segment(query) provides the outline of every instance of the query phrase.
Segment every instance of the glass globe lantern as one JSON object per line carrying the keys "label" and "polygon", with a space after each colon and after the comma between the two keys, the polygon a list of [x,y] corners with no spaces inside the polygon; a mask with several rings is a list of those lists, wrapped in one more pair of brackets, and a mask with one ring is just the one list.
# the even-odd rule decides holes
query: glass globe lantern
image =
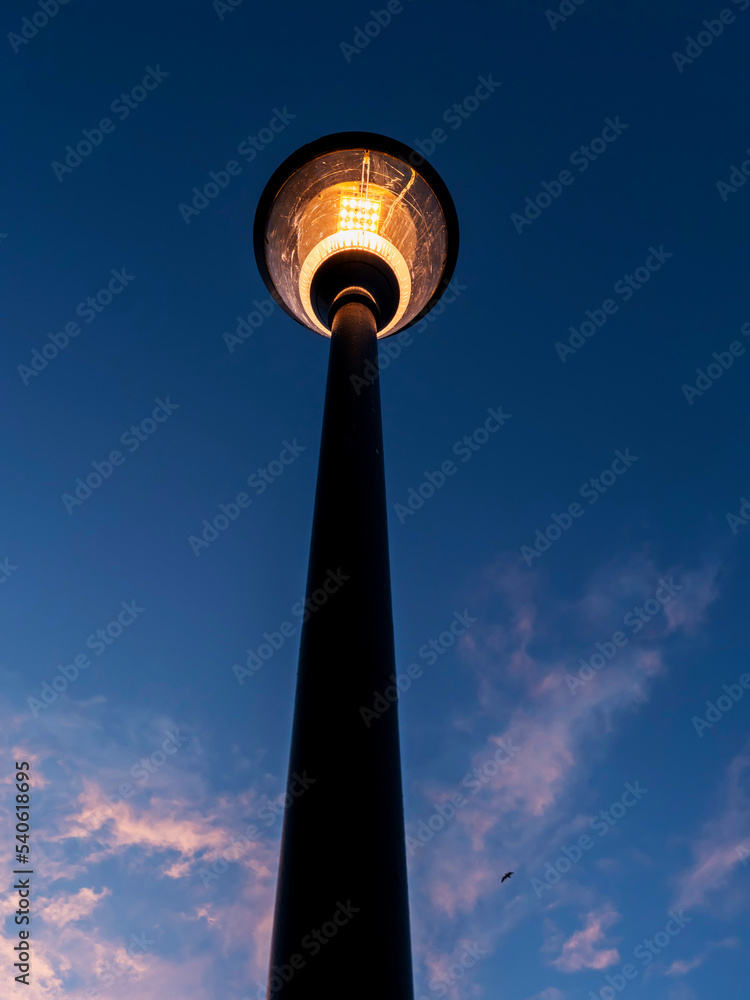
{"label": "glass globe lantern", "polygon": [[395,333],[417,322],[439,299],[452,277],[458,250],[458,223],[451,195],[435,170],[416,151],[388,137],[365,132],[344,132],[322,138],[295,151],[274,173],[261,196],[255,218],[254,239],[256,260],[264,283],[278,304],[301,325],[330,338],[332,320],[338,305],[355,293],[369,305],[376,319],[378,339]]}

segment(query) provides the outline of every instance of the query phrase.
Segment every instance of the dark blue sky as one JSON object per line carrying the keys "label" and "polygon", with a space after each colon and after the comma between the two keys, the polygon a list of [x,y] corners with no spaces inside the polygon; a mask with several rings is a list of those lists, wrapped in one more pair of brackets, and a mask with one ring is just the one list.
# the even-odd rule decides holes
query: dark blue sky
{"label": "dark blue sky", "polygon": [[[627,993],[657,999],[743,998],[750,922],[750,826],[746,607],[750,516],[746,408],[750,339],[747,287],[750,133],[743,119],[750,2],[657,4],[642,0],[425,3],[383,5],[146,4],[46,3],[12,0],[3,11],[5,85],[2,230],[5,518],[0,548],[4,757],[32,762],[37,941],[29,1000],[87,996],[250,1000],[266,972],[281,820],[269,806],[285,789],[299,630],[293,607],[303,597],[329,345],[271,306],[252,257],[252,221],[261,190],[280,162],[301,145],[332,132],[363,129],[422,146],[453,194],[462,233],[453,293],[388,364],[381,380],[398,665],[424,667],[400,702],[407,835],[411,837],[462,787],[467,798],[451,823],[408,855],[416,996],[559,1000]],[[189,542],[244,490],[253,501],[206,547]],[[294,631],[251,678],[235,670],[287,621]],[[408,499],[449,458],[458,469],[417,511],[403,514]],[[454,646],[428,654],[458,613],[476,619]],[[458,444],[483,426],[490,409],[510,417],[473,451]],[[563,874],[556,866],[588,832],[594,844]],[[3,932],[8,979],[16,930],[8,917]],[[591,822],[615,802],[623,816],[599,830]],[[669,939],[647,962],[638,948],[659,933]],[[253,332],[239,344],[229,335],[254,311]],[[519,751],[481,771],[502,744]],[[484,781],[461,783],[477,767]]]}

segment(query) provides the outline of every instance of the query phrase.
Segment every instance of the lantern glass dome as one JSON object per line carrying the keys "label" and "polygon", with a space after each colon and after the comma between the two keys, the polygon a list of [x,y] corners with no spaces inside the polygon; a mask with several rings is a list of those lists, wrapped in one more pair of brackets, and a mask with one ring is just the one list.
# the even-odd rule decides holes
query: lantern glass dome
{"label": "lantern glass dome", "polygon": [[328,317],[332,283],[334,288],[355,284],[374,289],[381,307],[378,334],[381,338],[405,328],[425,314],[440,297],[452,274],[457,252],[458,230],[452,199],[438,175],[418,153],[386,137],[363,133],[341,133],[308,145],[291,156],[273,175],[259,203],[255,226],[255,248],[259,269],[276,301],[302,325],[330,337]]}

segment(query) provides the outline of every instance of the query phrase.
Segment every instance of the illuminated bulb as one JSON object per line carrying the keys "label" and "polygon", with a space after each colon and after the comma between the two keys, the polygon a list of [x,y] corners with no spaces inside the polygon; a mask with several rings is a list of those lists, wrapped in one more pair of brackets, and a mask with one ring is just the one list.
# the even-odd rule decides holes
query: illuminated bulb
{"label": "illuminated bulb", "polygon": [[367,232],[377,232],[378,228],[380,205],[377,201],[362,197],[349,195],[340,199],[340,206],[338,226],[338,231],[342,232],[354,229]]}

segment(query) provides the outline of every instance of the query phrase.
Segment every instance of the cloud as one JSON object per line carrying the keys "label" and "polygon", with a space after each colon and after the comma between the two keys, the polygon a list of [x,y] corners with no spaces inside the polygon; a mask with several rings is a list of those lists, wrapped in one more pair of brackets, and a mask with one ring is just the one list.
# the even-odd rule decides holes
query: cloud
{"label": "cloud", "polygon": [[[683,581],[685,609],[674,610],[684,599],[680,590],[663,608],[673,610],[671,620],[659,613],[636,634],[628,632],[628,644],[598,671],[588,671],[590,677],[571,692],[568,677],[577,677],[581,658],[587,660],[622,624],[624,614],[660,590],[660,580],[671,575],[658,570],[649,559],[636,555],[621,565],[614,563],[595,573],[579,600],[569,600],[561,607],[542,592],[540,579],[500,560],[485,576],[485,590],[474,601],[491,605],[484,619],[492,623],[472,628],[472,645],[464,646],[464,657],[477,676],[480,703],[489,719],[505,720],[504,729],[495,735],[509,737],[524,747],[524,754],[506,767],[495,787],[502,789],[502,801],[491,804],[494,812],[501,806],[501,815],[518,808],[528,816],[541,816],[555,804],[579,770],[585,743],[613,727],[616,716],[648,698],[650,685],[665,669],[662,650],[653,644],[682,629],[693,628],[716,597],[716,566],[699,571],[671,574],[676,585]],[[518,705],[509,715],[502,688],[511,685],[518,691],[511,703]],[[494,624],[499,597],[503,621]],[[572,646],[571,654],[560,658],[559,650]],[[544,648],[554,649],[554,656],[544,655]]]}
{"label": "cloud", "polygon": [[681,976],[685,975],[694,969],[702,965],[705,960],[706,954],[705,952],[698,955],[693,959],[689,960],[675,960],[664,973],[668,976]]}
{"label": "cloud", "polygon": [[[93,985],[117,1000],[137,995],[144,1000],[178,995],[188,1000],[207,1000],[215,994],[255,995],[255,980],[265,980],[273,921],[280,821],[250,843],[242,835],[269,791],[279,794],[281,779],[261,773],[263,753],[238,756],[233,773],[242,784],[229,795],[217,796],[212,788],[212,759],[194,740],[162,764],[124,801],[116,793],[143,755],[153,757],[174,721],[147,708],[114,707],[101,697],[78,702],[61,697],[53,716],[37,719],[32,766],[36,777],[36,862],[44,872],[48,895],[38,901],[39,926],[35,986],[26,993],[28,1000],[61,1000]],[[584,925],[567,939],[559,934],[552,964],[562,972],[605,968],[620,957],[606,939],[606,929],[618,916],[589,889],[578,886],[584,866],[563,881],[555,897],[539,902],[519,880],[545,862],[568,834],[586,824],[588,803],[576,799],[605,743],[635,707],[644,702],[668,663],[667,636],[689,630],[699,621],[715,592],[698,572],[689,614],[660,616],[573,696],[564,680],[582,655],[591,656],[595,642],[606,640],[632,605],[651,596],[661,573],[644,557],[596,573],[575,599],[558,600],[535,573],[523,573],[501,562],[489,567],[476,603],[488,607],[458,648],[469,677],[477,685],[478,703],[458,705],[447,724],[467,748],[453,781],[423,788],[430,802],[446,802],[456,790],[466,797],[465,809],[414,858],[413,892],[422,901],[413,908],[415,955],[437,973],[461,955],[464,943],[479,940],[489,952],[516,922],[574,901]],[[492,761],[503,740],[519,749],[472,794],[461,782],[463,773]],[[206,883],[199,877],[239,839],[244,847],[222,876]],[[6,753],[18,745],[29,719],[11,714],[3,739]],[[146,954],[127,954],[129,937],[146,932],[156,942]],[[561,990],[547,986],[534,1000],[563,1000]],[[102,980],[117,958],[118,977],[106,992]],[[499,876],[508,869],[519,873],[500,889]],[[476,995],[479,985],[467,972],[465,987]],[[6,953],[15,942],[2,937]],[[429,804],[413,821],[432,812]]]}
{"label": "cloud", "polygon": [[743,848],[750,844],[750,797],[746,789],[750,772],[750,742],[730,763],[719,792],[720,807],[717,815],[706,821],[691,848],[693,863],[678,876],[676,908],[692,909],[711,905],[717,894],[721,894],[722,905],[731,910],[741,907],[746,899],[746,889],[732,881],[734,870],[743,863],[747,855]]}
{"label": "cloud", "polygon": [[160,873],[172,878],[186,875],[185,865],[180,863],[200,855],[212,860],[221,856],[227,847],[226,832],[217,825],[215,816],[190,815],[189,802],[178,799],[165,799],[153,796],[147,806],[140,807],[123,800],[114,804],[108,802],[102,789],[94,781],[83,779],[84,788],[78,797],[78,810],[65,817],[63,831],[54,839],[88,838],[100,845],[88,855],[88,860],[96,862],[134,846],[139,847],[147,854],[176,851],[180,856],[180,862],[166,861]]}
{"label": "cloud", "polygon": [[[273,919],[280,820],[270,827],[256,820],[268,790],[279,793],[283,779],[262,773],[258,766],[245,768],[232,794],[216,795],[212,777],[213,761],[191,741],[162,763],[159,755],[146,783],[133,782],[132,767],[163,744],[166,729],[177,730],[176,722],[146,708],[109,705],[105,699],[62,704],[54,725],[40,717],[34,733],[33,788],[38,794],[34,801],[33,868],[43,873],[46,896],[35,896],[36,926],[32,984],[23,994],[30,1000],[64,1000],[93,988],[113,1000],[159,1000],[175,994],[187,1000],[208,1000],[216,994],[246,997],[249,984],[266,978]],[[0,695],[0,713],[12,723],[0,731],[3,753],[7,760],[28,720],[6,712]],[[0,926],[0,950],[9,955],[18,940],[9,926],[7,935]],[[130,949],[131,940],[145,935],[150,942],[146,952]],[[116,792],[126,780],[135,787],[124,801]],[[7,795],[0,803],[2,823],[10,820]],[[0,906],[3,915],[12,913],[13,899],[8,895]],[[237,842],[241,847],[228,865],[222,857]],[[244,833],[252,822],[261,828],[251,842]],[[201,868],[213,876],[205,882],[200,876]]]}
{"label": "cloud", "polygon": [[610,904],[598,911],[585,915],[586,924],[584,929],[575,932],[563,945],[561,955],[550,963],[563,972],[571,973],[587,968],[600,970],[620,961],[620,955],[616,948],[599,948],[604,943],[605,931],[621,917]]}
{"label": "cloud", "polygon": [[679,599],[665,605],[665,612],[670,632],[682,629],[688,634],[693,634],[705,621],[707,609],[718,598],[718,590],[716,579],[719,569],[719,563],[712,562],[700,570],[685,572],[680,575],[679,582],[683,587]]}
{"label": "cloud", "polygon": [[[544,576],[503,558],[483,570],[476,591],[467,595],[466,604],[479,619],[458,649],[464,669],[476,683],[477,703],[470,720],[463,705],[449,708],[450,715],[435,725],[452,728],[458,740],[472,749],[465,763],[466,774],[479,773],[503,741],[520,750],[484,779],[480,789],[467,788],[460,763],[451,783],[430,781],[420,788],[425,803],[406,815],[408,836],[431,816],[436,802],[445,803],[458,791],[466,800],[453,819],[414,855],[414,892],[425,899],[422,922],[414,922],[415,955],[427,964],[434,959],[436,938],[445,938],[446,919],[454,922],[454,933],[477,934],[476,926],[489,927],[495,943],[519,921],[567,902],[596,915],[559,956],[560,967],[602,968],[616,961],[616,949],[598,947],[608,914],[591,883],[590,865],[577,868],[541,904],[520,880],[542,872],[545,862],[560,854],[560,844],[587,831],[589,817],[597,810],[584,789],[591,772],[606,753],[607,744],[649,698],[654,683],[666,672],[671,646],[702,621],[717,595],[714,565],[687,573],[658,567],[645,554],[612,561],[590,577],[577,596],[557,596]],[[688,597],[688,609],[668,617],[662,611],[683,599],[680,590],[635,632],[623,625],[625,616],[663,592],[661,580],[670,580]],[[618,630],[626,631],[628,643],[572,693],[566,679]],[[516,882],[507,883],[499,897],[499,875],[506,870],[519,871]]]}
{"label": "cloud", "polygon": [[41,898],[37,900],[35,909],[36,915],[40,917],[47,923],[59,928],[70,922],[79,920],[90,915],[99,902],[111,894],[111,889],[105,887],[98,893],[91,888],[83,887],[77,893],[52,899]]}
{"label": "cloud", "polygon": [[728,948],[737,947],[740,943],[738,938],[734,937],[730,937],[718,942],[709,943],[706,949],[701,952],[692,959],[688,960],[677,960],[672,963],[669,968],[665,971],[665,975],[675,977],[684,976],[694,969],[701,966],[712,951],[718,948]]}

